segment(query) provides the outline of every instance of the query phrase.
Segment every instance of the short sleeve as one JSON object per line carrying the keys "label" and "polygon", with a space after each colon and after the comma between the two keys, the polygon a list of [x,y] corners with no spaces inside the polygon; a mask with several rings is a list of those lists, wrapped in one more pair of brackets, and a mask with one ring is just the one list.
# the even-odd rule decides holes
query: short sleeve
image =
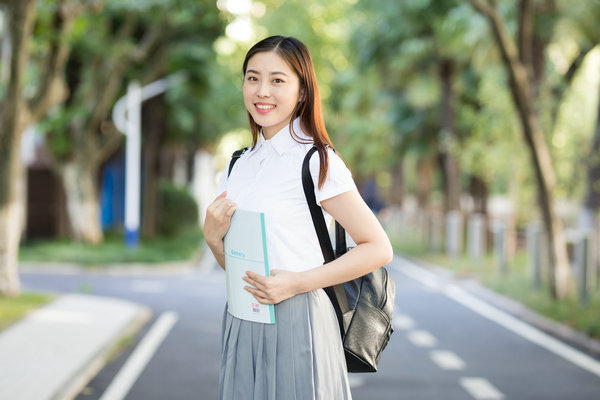
{"label": "short sleeve", "polygon": [[320,205],[322,201],[336,196],[343,193],[357,189],[351,173],[343,161],[331,148],[328,152],[329,164],[328,173],[324,184],[319,190],[318,184],[320,165],[318,154],[314,153],[310,160],[310,170],[313,180],[315,188],[315,195],[317,203]]}

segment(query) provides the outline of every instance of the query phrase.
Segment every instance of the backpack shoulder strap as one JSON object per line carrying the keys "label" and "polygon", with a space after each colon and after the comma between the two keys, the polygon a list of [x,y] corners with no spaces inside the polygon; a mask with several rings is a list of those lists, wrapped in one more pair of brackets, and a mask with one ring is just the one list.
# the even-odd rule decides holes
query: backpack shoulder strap
{"label": "backpack shoulder strap", "polygon": [[[321,207],[317,205],[314,190],[314,185],[310,171],[310,157],[317,151],[317,147],[312,147],[308,152],[303,161],[302,170],[302,182],[305,196],[324,259],[326,263],[334,260],[335,256]],[[349,310],[347,298],[342,284],[338,284],[330,287],[323,288],[330,299],[336,313],[341,333],[345,334],[343,319],[343,314]],[[342,236],[344,241],[343,245],[345,248],[345,232],[336,220],[336,236]]]}
{"label": "backpack shoulder strap", "polygon": [[231,160],[229,164],[227,177],[228,176],[229,176],[235,164],[241,156],[243,154],[250,148],[248,147],[244,147],[246,148],[239,149],[232,153]]}

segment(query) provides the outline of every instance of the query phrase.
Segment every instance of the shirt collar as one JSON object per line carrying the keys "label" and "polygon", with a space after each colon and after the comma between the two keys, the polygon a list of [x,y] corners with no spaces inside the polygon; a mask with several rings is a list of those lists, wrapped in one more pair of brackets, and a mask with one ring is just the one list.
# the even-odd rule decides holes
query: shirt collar
{"label": "shirt collar", "polygon": [[[258,142],[252,152],[253,153],[262,147],[268,141],[279,155],[282,155],[296,144],[299,143],[293,138],[288,125],[286,125],[269,140],[265,139],[261,131]],[[300,119],[296,118],[293,123],[293,130],[296,137],[303,141],[307,141],[312,142],[312,138],[305,133],[303,131],[300,126]]]}

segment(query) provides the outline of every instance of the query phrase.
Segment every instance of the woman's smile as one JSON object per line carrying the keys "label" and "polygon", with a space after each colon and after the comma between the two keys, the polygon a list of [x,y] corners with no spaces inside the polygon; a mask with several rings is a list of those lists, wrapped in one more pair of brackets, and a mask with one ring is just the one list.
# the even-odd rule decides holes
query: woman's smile
{"label": "woman's smile", "polygon": [[276,106],[274,104],[268,103],[258,102],[254,104],[257,111],[258,112],[262,114],[266,114],[272,111]]}

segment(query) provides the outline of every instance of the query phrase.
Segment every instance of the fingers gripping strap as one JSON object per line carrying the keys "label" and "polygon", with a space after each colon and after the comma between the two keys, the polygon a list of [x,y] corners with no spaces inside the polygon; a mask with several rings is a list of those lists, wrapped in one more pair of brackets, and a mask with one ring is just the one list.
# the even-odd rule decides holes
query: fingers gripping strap
{"label": "fingers gripping strap", "polygon": [[[308,152],[303,161],[302,170],[302,182],[305,195],[324,259],[325,263],[333,261],[335,257],[325,221],[321,207],[317,205],[312,177],[310,171],[310,157],[317,151],[317,147],[312,147]],[[343,285],[339,284],[331,287],[324,288],[332,303],[336,312],[341,332],[344,333],[343,322],[343,313],[349,310],[348,304]],[[345,232],[341,226],[336,221],[336,240],[338,235],[343,236],[343,243],[339,243],[345,248]],[[336,242],[336,248],[340,248]]]}

